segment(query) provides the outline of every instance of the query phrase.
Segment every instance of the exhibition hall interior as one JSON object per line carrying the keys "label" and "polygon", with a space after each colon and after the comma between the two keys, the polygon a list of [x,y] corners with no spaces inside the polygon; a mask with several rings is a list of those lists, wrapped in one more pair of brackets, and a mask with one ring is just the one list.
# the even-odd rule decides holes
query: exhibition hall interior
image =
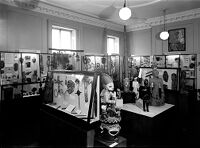
{"label": "exhibition hall interior", "polygon": [[199,140],[200,134],[200,0],[195,0],[0,0],[0,147],[47,147],[51,148],[58,147],[164,147],[200,146]]}

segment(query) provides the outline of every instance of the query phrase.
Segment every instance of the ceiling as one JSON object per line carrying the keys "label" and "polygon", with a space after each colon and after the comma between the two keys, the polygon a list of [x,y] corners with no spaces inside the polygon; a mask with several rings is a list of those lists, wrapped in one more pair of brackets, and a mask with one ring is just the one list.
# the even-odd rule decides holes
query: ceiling
{"label": "ceiling", "polygon": [[163,16],[163,10],[166,9],[166,15],[176,13],[193,9],[198,8],[200,8],[200,0],[127,0],[127,5],[132,11],[132,18],[127,21],[123,21],[119,18],[118,13],[120,8],[123,7],[124,1],[125,0],[40,0],[46,3],[67,9],[76,12],[87,15],[93,17],[108,21],[118,24],[127,25],[131,25],[140,23],[144,23],[147,19],[156,17]]}

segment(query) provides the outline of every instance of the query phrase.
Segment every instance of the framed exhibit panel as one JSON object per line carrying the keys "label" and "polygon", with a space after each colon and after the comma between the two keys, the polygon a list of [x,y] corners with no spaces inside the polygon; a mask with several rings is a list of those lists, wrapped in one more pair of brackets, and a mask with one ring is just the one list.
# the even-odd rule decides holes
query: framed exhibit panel
{"label": "framed exhibit panel", "polygon": [[163,55],[156,55],[154,56],[153,57],[153,63],[157,66],[155,67],[161,68],[165,68],[166,63],[165,65],[166,59],[167,58]]}
{"label": "framed exhibit panel", "polygon": [[169,32],[168,47],[168,51],[170,52],[177,51],[186,51],[186,43],[185,34],[186,36],[185,32],[185,28],[180,28],[171,30],[167,31]]}
{"label": "framed exhibit panel", "polygon": [[163,84],[165,89],[174,90],[176,90],[177,91],[179,87],[178,84],[178,80],[179,76],[178,73],[178,69],[158,69],[159,73],[159,77],[163,80]]}
{"label": "framed exhibit panel", "polygon": [[195,77],[196,73],[195,75],[196,65],[196,55],[180,55],[180,67],[182,71],[184,70],[186,74],[186,78],[195,78],[196,76]]}
{"label": "framed exhibit panel", "polygon": [[100,98],[99,100],[100,92],[100,78],[96,73],[90,72],[70,72],[58,71],[54,71],[53,74],[53,102],[46,104],[48,105],[59,110],[88,122],[91,123],[99,120],[100,108],[99,109],[100,103]]}
{"label": "framed exhibit panel", "polygon": [[140,67],[151,67],[153,59],[153,57],[151,56],[141,56],[140,59]]}
{"label": "framed exhibit panel", "polygon": [[180,58],[179,60],[179,55],[170,55],[166,56],[166,68],[179,68],[179,64]]}

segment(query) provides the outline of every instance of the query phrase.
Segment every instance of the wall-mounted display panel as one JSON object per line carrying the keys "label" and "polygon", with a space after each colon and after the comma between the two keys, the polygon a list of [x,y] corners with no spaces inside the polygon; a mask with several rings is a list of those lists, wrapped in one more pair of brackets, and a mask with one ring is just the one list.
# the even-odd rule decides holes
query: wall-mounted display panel
{"label": "wall-mounted display panel", "polygon": [[17,83],[21,83],[22,82],[21,69],[21,54],[19,53],[3,52],[2,51],[0,56],[1,61],[0,59],[1,76],[1,85]]}
{"label": "wall-mounted display panel", "polygon": [[180,59],[179,61],[179,55],[170,55],[166,56],[166,68],[179,68],[179,63]]}
{"label": "wall-mounted display panel", "polygon": [[153,59],[153,57],[151,56],[141,56],[140,59],[140,65],[141,63],[140,67],[151,67]]}
{"label": "wall-mounted display panel", "polygon": [[157,55],[153,56],[153,63],[159,68],[165,68],[165,65],[166,57],[162,55]]}
{"label": "wall-mounted display panel", "polygon": [[39,54],[27,53],[21,53],[22,55],[22,83],[29,83],[36,82],[40,81],[40,73],[39,58]]}

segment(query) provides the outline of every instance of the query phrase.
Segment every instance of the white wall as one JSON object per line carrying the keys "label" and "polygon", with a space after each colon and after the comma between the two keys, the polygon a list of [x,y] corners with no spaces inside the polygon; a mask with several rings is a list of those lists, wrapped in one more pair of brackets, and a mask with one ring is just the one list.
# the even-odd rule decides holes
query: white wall
{"label": "white wall", "polygon": [[136,31],[129,32],[127,37],[128,43],[127,48],[128,46],[129,53],[129,57],[131,54],[138,55],[153,55],[172,54],[183,54],[200,53],[200,18],[198,19],[194,19],[173,23],[167,24],[166,27],[167,30],[179,28],[185,28],[186,30],[186,51],[174,52],[168,52],[168,41],[163,41],[158,38],[159,33],[163,30],[163,25],[158,26],[154,26],[150,29],[148,29]]}
{"label": "white wall", "polygon": [[[52,16],[21,9],[16,7],[7,6],[0,4],[0,11],[0,51],[4,50],[13,51],[20,49],[39,50],[42,52],[48,52],[48,48],[51,48],[51,38],[50,40],[51,33],[49,28],[51,24],[55,24],[71,27],[77,29],[78,33],[77,48],[79,50],[84,50],[85,53],[96,54],[102,54],[106,53],[105,50],[104,28],[99,27],[86,24]],[[118,31],[108,30],[107,32],[110,34],[117,35],[120,39],[120,52],[123,57],[124,50],[124,46],[123,33]]]}

